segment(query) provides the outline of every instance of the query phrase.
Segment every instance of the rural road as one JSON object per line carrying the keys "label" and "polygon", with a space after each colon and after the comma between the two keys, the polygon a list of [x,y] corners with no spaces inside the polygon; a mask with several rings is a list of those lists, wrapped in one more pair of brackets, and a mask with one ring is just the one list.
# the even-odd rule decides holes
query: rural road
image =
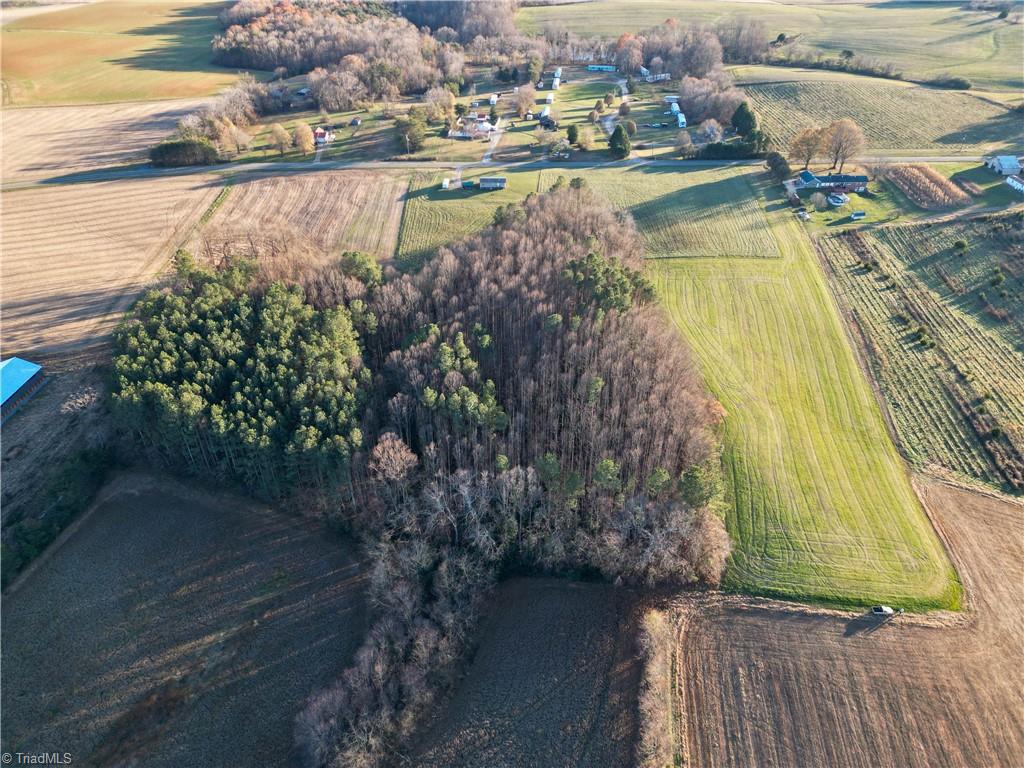
{"label": "rural road", "polygon": [[[636,157],[623,160],[591,161],[554,161],[543,159],[507,162],[495,162],[491,160],[464,162],[423,160],[419,161],[350,161],[256,162],[170,168],[159,168],[146,164],[124,166],[72,173],[46,178],[8,182],[0,185],[0,190],[9,191],[50,185],[213,173],[282,175],[335,170],[381,170],[396,169],[429,170],[487,168],[555,168],[578,169],[634,166],[639,167],[648,166],[666,168],[709,168],[762,164],[761,159],[717,160],[645,159]],[[900,162],[981,162],[981,156],[956,155],[952,156],[903,156],[899,157],[865,156],[859,159],[863,162],[881,163]]]}

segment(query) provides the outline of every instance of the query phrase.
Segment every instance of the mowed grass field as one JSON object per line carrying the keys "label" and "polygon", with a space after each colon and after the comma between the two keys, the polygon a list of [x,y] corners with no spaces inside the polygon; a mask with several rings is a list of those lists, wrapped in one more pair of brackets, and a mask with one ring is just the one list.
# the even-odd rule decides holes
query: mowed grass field
{"label": "mowed grass field", "polygon": [[61,104],[163,99],[201,96],[214,93],[235,80],[236,71],[211,65],[210,39],[221,30],[215,16],[225,4],[208,0],[108,0],[24,18],[4,25],[0,34],[4,105]]}
{"label": "mowed grass field", "polygon": [[438,173],[418,173],[411,180],[402,216],[397,256],[400,264],[412,266],[433,255],[440,247],[481,230],[492,222],[494,213],[498,207],[521,200],[527,195],[538,190],[539,172],[535,171],[495,167],[484,171],[475,170],[462,176],[463,181],[478,180],[480,176],[502,175],[508,178],[509,184],[506,190],[482,191],[478,188],[464,190],[454,188],[444,191],[440,187],[443,177],[456,178],[453,171]]}
{"label": "mowed grass field", "polygon": [[730,589],[851,606],[880,601],[915,609],[958,607],[961,588],[942,546],[914,494],[900,457],[887,434],[883,417],[849,343],[808,239],[787,211],[770,211],[767,215],[783,258],[768,260],[720,258],[659,260],[651,272],[668,312],[697,353],[709,385],[726,409],[724,459],[732,493],[732,506],[726,521],[736,547],[724,582]]}
{"label": "mowed grass field", "polygon": [[911,154],[950,154],[1024,150],[1024,119],[1004,107],[966,93],[894,83],[889,85],[872,78],[837,78],[754,84],[744,88],[767,131],[784,147],[802,128],[825,124],[843,117],[853,118],[864,131],[869,151]]}
{"label": "mowed grass field", "polygon": [[750,2],[746,0],[597,0],[584,3],[530,7],[519,10],[516,23],[524,30],[537,31],[549,24],[561,25],[583,36],[599,34],[610,39],[659,24],[668,18],[712,24],[731,17],[744,17],[763,21],[771,38],[780,33],[798,37],[800,47],[835,57],[844,49],[893,64],[910,77],[924,79],[947,71],[970,79],[980,88],[1019,91],[1024,83],[1020,63],[1024,56],[1024,37],[1019,26],[997,19],[995,13],[970,12],[957,2],[914,3],[906,2],[821,2],[817,0],[790,0],[786,2]]}
{"label": "mowed grass field", "polygon": [[[756,192],[764,183],[760,176],[738,169],[692,170],[638,166],[629,168],[600,169],[578,174],[618,208],[630,211],[645,241],[648,258],[703,257],[710,256],[760,258],[779,258],[781,254],[766,216],[767,202]],[[548,189],[562,172],[546,169],[542,174],[541,189]],[[574,170],[566,170],[564,176],[578,175]]]}

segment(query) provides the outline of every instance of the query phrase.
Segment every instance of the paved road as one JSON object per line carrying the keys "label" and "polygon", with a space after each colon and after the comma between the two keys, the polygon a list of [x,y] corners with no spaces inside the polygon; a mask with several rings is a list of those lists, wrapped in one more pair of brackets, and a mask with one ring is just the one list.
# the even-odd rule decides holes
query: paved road
{"label": "paved road", "polygon": [[[157,168],[147,164],[108,168],[62,175],[42,179],[26,180],[4,183],[0,189],[7,191],[50,185],[213,173],[228,174],[286,175],[336,170],[433,170],[487,168],[555,168],[578,169],[617,167],[711,168],[763,164],[760,159],[730,160],[647,159],[635,157],[624,160],[553,161],[542,159],[508,162],[483,161],[463,162],[419,160],[415,161],[323,161],[315,164],[312,160],[300,161],[231,163],[181,168]],[[981,156],[952,155],[948,156],[863,156],[860,161],[866,163],[915,162],[981,162]]]}

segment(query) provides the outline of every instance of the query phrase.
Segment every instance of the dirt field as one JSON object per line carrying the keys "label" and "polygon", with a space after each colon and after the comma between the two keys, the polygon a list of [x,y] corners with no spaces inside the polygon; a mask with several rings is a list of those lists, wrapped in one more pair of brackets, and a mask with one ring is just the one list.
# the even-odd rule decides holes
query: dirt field
{"label": "dirt field", "polygon": [[180,177],[33,188],[3,194],[0,295],[4,310],[2,340],[6,354],[22,354],[38,361],[66,355],[103,340],[137,293],[156,276],[218,191],[205,176]]}
{"label": "dirt field", "polygon": [[395,253],[404,200],[408,187],[408,178],[380,173],[368,174],[360,172],[326,172],[278,177],[255,178],[234,184],[223,203],[189,247],[202,251],[205,242],[217,245],[226,241],[243,241],[250,237],[264,238],[292,231],[311,240],[317,248],[336,254],[343,250],[360,250],[372,253],[382,259],[390,259]]}
{"label": "dirt field", "polygon": [[103,492],[104,501],[60,549],[4,598],[3,644],[6,661],[1,674],[4,751],[69,751],[76,765],[225,766],[285,765],[289,762],[294,716],[313,687],[337,677],[351,661],[366,628],[359,564],[347,544],[314,523],[279,514],[243,499],[212,495],[148,475],[123,475]]}
{"label": "dirt field", "polygon": [[29,179],[59,176],[144,160],[150,148],[172,132],[178,120],[202,102],[195,100],[169,101],[79,106],[6,109],[2,115],[2,170],[5,183]]}
{"label": "dirt field", "polygon": [[500,586],[479,634],[479,649],[451,702],[428,728],[414,763],[421,768],[515,768],[564,766],[601,768],[630,765],[636,730],[636,698],[640,667],[634,642],[639,606],[632,592],[605,584],[584,584],[555,579],[514,579]]}
{"label": "dirt field", "polygon": [[1019,767],[1024,750],[1024,645],[1024,506],[922,480],[921,493],[947,539],[967,588],[968,608],[964,616],[899,617],[883,625],[872,618],[773,606],[757,607],[752,601],[727,597],[684,602],[677,665],[678,706],[687,715],[683,765],[703,768],[820,766],[869,768]]}

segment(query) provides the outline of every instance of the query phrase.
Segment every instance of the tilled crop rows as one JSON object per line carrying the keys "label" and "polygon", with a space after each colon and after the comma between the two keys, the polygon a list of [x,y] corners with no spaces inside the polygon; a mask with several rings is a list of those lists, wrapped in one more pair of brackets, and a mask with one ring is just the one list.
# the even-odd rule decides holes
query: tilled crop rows
{"label": "tilled crop rows", "polygon": [[344,250],[359,250],[371,253],[381,259],[391,259],[395,251],[404,198],[408,184],[402,177],[380,173],[372,174],[357,172],[325,172],[290,176],[256,178],[235,183],[204,229],[202,236],[217,241],[272,237],[287,229],[311,240],[321,250],[335,254]]}
{"label": "tilled crop rows", "polygon": [[36,188],[3,193],[2,262],[3,343],[6,354],[29,353],[34,357],[68,353],[102,341],[137,294],[163,269],[176,247],[218,191],[208,177],[188,176],[143,180],[128,180]]}
{"label": "tilled crop rows", "polygon": [[[887,228],[872,236],[855,233],[820,240],[819,250],[830,267],[837,293],[862,334],[876,376],[888,402],[890,414],[905,450],[918,465],[937,465],[961,475],[998,486],[1023,487],[1024,359],[1015,349],[1013,325],[1004,324],[998,330],[985,326],[965,311],[957,291],[962,279],[945,270],[928,283],[914,267],[920,259],[932,263],[948,234],[931,228],[926,235],[932,250],[924,249],[918,233],[907,228]],[[970,275],[970,268],[963,269],[964,282]]]}
{"label": "tilled crop rows", "polygon": [[149,148],[172,133],[178,120],[201,103],[194,100],[171,101],[66,107],[46,107],[5,109],[2,120],[2,169],[5,182],[69,174],[146,160]]}
{"label": "tilled crop rows", "polygon": [[999,106],[964,93],[925,88],[837,80],[775,83],[748,86],[745,90],[769,133],[785,147],[800,129],[816,125],[826,125],[835,119],[850,117],[863,129],[870,150],[911,150],[937,153],[958,151],[966,147],[977,149],[1001,147],[1021,141],[1022,131],[1019,120]]}
{"label": "tilled crop rows", "polygon": [[680,636],[676,656],[678,702],[689,724],[676,750],[683,765],[716,768],[827,766],[834,768],[930,768],[1017,765],[1024,750],[1024,712],[1019,703],[1024,685],[1024,651],[1019,640],[1024,629],[1024,508],[1020,504],[931,482],[921,486],[922,498],[945,535],[968,590],[968,616],[900,616],[883,623],[867,614],[840,614],[735,597],[681,598],[679,604]]}

